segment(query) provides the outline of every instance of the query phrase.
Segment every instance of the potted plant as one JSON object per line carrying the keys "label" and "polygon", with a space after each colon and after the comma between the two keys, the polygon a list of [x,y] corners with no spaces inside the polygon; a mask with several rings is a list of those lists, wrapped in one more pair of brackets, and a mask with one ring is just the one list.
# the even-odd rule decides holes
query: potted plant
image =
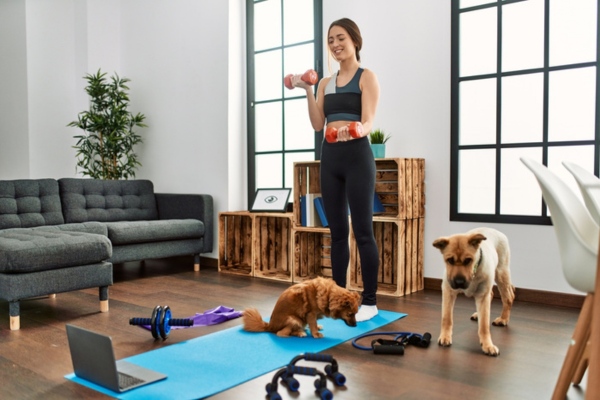
{"label": "potted plant", "polygon": [[369,133],[369,137],[373,154],[375,158],[385,158],[385,144],[391,136],[387,134],[381,129],[378,128],[373,130]]}
{"label": "potted plant", "polygon": [[147,127],[144,123],[145,115],[138,113],[134,115],[128,111],[129,100],[127,83],[129,79],[119,77],[116,73],[107,81],[106,74],[99,71],[95,74],[89,74],[84,77],[87,81],[88,85],[85,89],[90,97],[90,109],[78,114],[78,120],[71,122],[67,126],[81,128],[85,133],[74,136],[78,142],[73,147],[77,150],[77,167],[81,168],[83,175],[96,179],[127,179],[135,176],[135,169],[141,165],[134,151],[134,146],[142,141],[141,136],[134,132],[134,127]]}

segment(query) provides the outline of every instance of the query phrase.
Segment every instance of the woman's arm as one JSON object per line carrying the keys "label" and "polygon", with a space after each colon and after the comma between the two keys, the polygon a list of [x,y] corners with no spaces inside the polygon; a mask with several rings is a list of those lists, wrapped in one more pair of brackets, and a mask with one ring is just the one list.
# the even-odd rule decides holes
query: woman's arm
{"label": "woman's arm", "polygon": [[306,92],[309,116],[312,126],[315,131],[319,131],[323,129],[325,125],[325,118],[323,104],[324,90],[330,78],[328,77],[322,79],[317,86],[317,97],[314,96],[312,86],[304,82],[300,79],[300,75],[292,76],[292,83],[294,86],[304,88]]}
{"label": "woman's arm", "polygon": [[376,74],[371,71],[372,70],[365,69],[361,77],[359,84],[362,91],[362,111],[361,122],[363,126],[363,135],[368,135],[373,128],[373,124],[379,99],[380,91],[380,86]]}

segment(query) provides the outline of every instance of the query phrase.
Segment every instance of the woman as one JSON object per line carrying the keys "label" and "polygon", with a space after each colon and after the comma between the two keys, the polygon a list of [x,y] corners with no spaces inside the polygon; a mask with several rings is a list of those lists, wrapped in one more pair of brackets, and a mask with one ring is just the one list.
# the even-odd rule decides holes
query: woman
{"label": "woman", "polygon": [[[310,85],[302,81],[300,75],[292,77],[292,85],[306,89],[309,115],[313,127],[317,132],[325,128],[337,128],[337,140],[331,143],[324,140],[322,147],[320,175],[322,196],[332,238],[331,258],[333,279],[341,288],[346,286],[349,257],[348,237],[349,233],[348,210],[349,209],[360,258],[363,283],[362,304],[356,317],[357,321],[368,320],[377,315],[376,298],[379,255],[373,232],[373,201],[375,181],[375,163],[367,135],[371,131],[379,98],[379,85],[376,75],[371,71],[360,67],[360,51],[362,47],[362,39],[358,26],[350,19],[345,18],[332,22],[328,31],[328,51],[339,64],[339,71],[322,79],[318,86],[316,99]],[[359,122],[358,137],[352,137],[349,127],[352,122]]]}

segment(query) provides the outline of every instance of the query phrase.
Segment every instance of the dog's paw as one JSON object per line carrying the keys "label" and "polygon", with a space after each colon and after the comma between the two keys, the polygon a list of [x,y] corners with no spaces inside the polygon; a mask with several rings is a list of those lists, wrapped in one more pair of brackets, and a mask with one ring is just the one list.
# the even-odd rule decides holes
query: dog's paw
{"label": "dog's paw", "polygon": [[482,346],[482,349],[485,354],[489,356],[498,356],[500,352],[499,351],[498,347],[492,344],[486,346]]}
{"label": "dog's paw", "polygon": [[476,312],[472,314],[470,318],[473,321],[478,321],[478,316],[477,312]]}
{"label": "dog's paw", "polygon": [[319,330],[323,330],[323,326],[321,325],[317,325],[317,329]]}
{"label": "dog's paw", "polygon": [[508,325],[508,320],[500,317],[497,317],[492,323],[492,325],[497,326],[504,327]]}
{"label": "dog's paw", "polygon": [[441,334],[439,338],[438,339],[438,345],[440,346],[447,347],[451,346],[452,342],[452,338],[451,335],[445,334]]}
{"label": "dog's paw", "polygon": [[322,338],[325,336],[322,333],[318,332],[314,333],[312,333],[313,338]]}

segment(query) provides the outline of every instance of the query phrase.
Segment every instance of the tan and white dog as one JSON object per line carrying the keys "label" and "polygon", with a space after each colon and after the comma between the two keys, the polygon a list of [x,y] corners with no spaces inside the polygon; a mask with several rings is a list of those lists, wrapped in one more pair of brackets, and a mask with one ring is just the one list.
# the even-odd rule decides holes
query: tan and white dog
{"label": "tan and white dog", "polygon": [[494,229],[488,228],[477,228],[464,233],[436,239],[432,244],[442,252],[446,270],[442,283],[442,311],[441,332],[437,342],[441,346],[450,346],[452,342],[453,318],[453,310],[456,298],[459,293],[474,298],[477,310],[470,318],[478,322],[478,333],[483,352],[488,355],[495,356],[499,355],[499,350],[492,342],[490,330],[490,312],[494,282],[496,282],[502,301],[503,307],[501,316],[495,319],[492,324],[496,326],[508,326],[513,301],[515,296],[510,274],[510,250],[507,237],[502,233]]}

